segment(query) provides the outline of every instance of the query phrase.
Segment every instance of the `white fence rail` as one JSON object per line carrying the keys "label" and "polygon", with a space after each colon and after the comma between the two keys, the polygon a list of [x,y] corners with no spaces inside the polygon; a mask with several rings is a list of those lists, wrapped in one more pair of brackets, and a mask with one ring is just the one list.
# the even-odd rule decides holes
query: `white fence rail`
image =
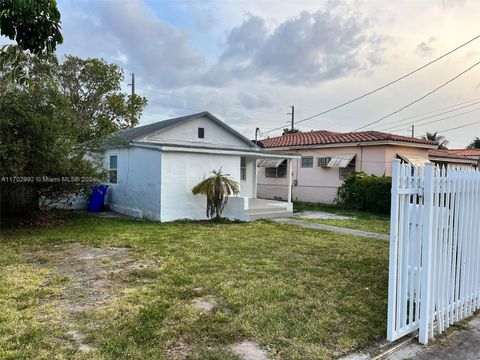
{"label": "white fence rail", "polygon": [[419,341],[425,344],[437,333],[441,333],[454,323],[471,315],[480,308],[480,172],[472,169],[449,169],[436,167],[431,164],[423,166],[412,166],[405,164],[400,164],[400,160],[394,160],[392,170],[392,194],[388,313],[387,339],[392,341],[419,329]]}

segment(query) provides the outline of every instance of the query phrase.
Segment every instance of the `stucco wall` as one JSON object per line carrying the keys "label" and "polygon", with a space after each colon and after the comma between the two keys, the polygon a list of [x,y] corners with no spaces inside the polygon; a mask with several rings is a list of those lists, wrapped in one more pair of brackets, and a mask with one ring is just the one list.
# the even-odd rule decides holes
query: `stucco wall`
{"label": "stucco wall", "polygon": [[[254,146],[243,141],[238,137],[233,134],[207,117],[202,117],[177,125],[173,128],[161,131],[148,137],[146,140],[154,142],[156,141],[173,143],[178,144],[193,144],[197,145],[202,144],[205,146],[217,146],[241,148],[250,148]],[[204,139],[198,139],[198,127],[204,128]]]}
{"label": "stucco wall", "polygon": [[256,190],[255,187],[256,167],[256,159],[252,158],[246,157],[246,180],[241,180],[240,185],[240,191],[241,189],[240,196],[254,198]]}
{"label": "stucco wall", "polygon": [[[301,168],[301,159],[292,160],[293,181],[292,194],[292,200],[297,201],[331,203],[335,200],[338,187],[342,184],[338,168],[325,168],[317,166],[317,157],[332,157],[339,154],[357,154],[355,162],[357,171],[359,171],[360,151],[359,147],[343,147],[341,148],[333,148],[311,149],[288,151],[302,156],[313,156],[314,160],[312,168]],[[288,194],[288,178],[269,178],[265,177],[265,168],[259,168],[257,176],[258,185],[257,192],[257,197],[270,199],[279,198],[286,201]]]}
{"label": "stucco wall", "polygon": [[[301,160],[293,160],[293,174],[294,184],[292,188],[292,200],[297,201],[331,203],[335,200],[338,187],[344,182],[340,178],[338,168],[326,168],[317,166],[317,157],[333,157],[339,154],[356,154],[355,161],[355,171],[380,176],[391,176],[391,163],[398,153],[418,158],[428,158],[428,149],[405,146],[387,145],[372,146],[328,147],[324,148],[287,151],[303,156],[313,156],[314,163],[312,168],[301,168]],[[265,178],[265,168],[258,168],[258,180],[257,197],[269,199],[280,198],[284,200],[287,198],[288,178]]]}
{"label": "stucco wall", "polygon": [[418,158],[427,159],[429,158],[428,153],[428,149],[420,148],[405,146],[393,146],[389,145],[391,146],[386,146],[386,157],[388,161],[386,167],[386,175],[391,177],[392,160],[396,158],[398,153],[400,154],[414,158]]}
{"label": "stucco wall", "polygon": [[105,168],[109,169],[109,159],[110,155],[118,155],[117,162],[118,172],[116,184],[110,184],[107,199],[108,203],[114,211],[132,216],[154,220],[160,220],[160,205],[161,197],[160,186],[162,157],[161,152],[155,150],[132,147],[128,148],[114,149],[106,151],[105,156]]}
{"label": "stucco wall", "polygon": [[[186,153],[178,152],[162,152],[162,174],[163,174],[161,187],[162,191],[161,214],[161,221],[171,221],[181,219],[192,219],[197,220],[206,219],[206,198],[200,195],[194,196],[192,193],[192,188],[205,178],[209,176],[212,170],[222,168],[223,172],[230,174],[235,181],[240,182],[240,156],[211,154]],[[226,209],[224,216],[230,216],[230,209]],[[232,201],[230,205],[234,206],[238,205],[238,201]]]}

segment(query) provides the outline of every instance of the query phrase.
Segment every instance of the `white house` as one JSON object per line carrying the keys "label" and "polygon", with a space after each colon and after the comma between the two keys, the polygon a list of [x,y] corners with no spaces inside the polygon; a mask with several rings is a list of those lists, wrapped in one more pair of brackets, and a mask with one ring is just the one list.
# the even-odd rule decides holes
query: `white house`
{"label": "white house", "polygon": [[110,176],[107,203],[113,211],[141,218],[162,221],[171,221],[181,219],[206,219],[206,200],[204,196],[194,196],[191,191],[194,186],[210,174],[212,170],[221,169],[240,184],[240,197],[230,197],[223,213],[224,217],[246,221],[255,219],[292,215],[291,195],[286,202],[257,199],[257,166],[277,166],[287,159],[291,173],[291,160],[297,156],[270,152],[261,148],[208,112],[202,113],[171,119],[117,132],[108,139],[107,146],[103,149],[105,156],[105,164]]}

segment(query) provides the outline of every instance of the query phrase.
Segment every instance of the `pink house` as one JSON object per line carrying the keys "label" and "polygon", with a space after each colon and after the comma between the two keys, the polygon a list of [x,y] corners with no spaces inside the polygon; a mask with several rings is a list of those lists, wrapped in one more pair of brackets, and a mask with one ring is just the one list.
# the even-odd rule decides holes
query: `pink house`
{"label": "pink house", "polygon": [[480,168],[480,149],[451,149],[445,150],[438,149],[434,150],[429,150],[429,159],[433,162],[441,164],[447,164],[450,166],[471,167]]}
{"label": "pink house", "polygon": [[[408,163],[422,163],[429,162],[429,150],[437,149],[438,144],[432,141],[373,131],[343,133],[321,130],[287,135],[261,140],[262,145],[270,151],[277,151],[301,156],[301,158],[292,160],[292,171],[293,175],[292,190],[292,199],[296,201],[332,203],[336,196],[338,188],[349,173],[362,171],[368,174],[391,176],[391,161],[397,157]],[[288,189],[287,164],[285,160],[276,167],[259,167],[257,177],[257,194],[258,198],[275,199],[288,199]]]}

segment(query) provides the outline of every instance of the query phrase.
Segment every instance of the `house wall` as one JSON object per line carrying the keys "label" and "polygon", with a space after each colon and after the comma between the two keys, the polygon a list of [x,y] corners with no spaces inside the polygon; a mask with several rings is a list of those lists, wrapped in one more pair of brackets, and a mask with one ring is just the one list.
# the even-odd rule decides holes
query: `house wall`
{"label": "house wall", "polygon": [[391,145],[386,147],[387,155],[386,173],[387,176],[391,176],[392,166],[392,160],[396,158],[397,154],[400,154],[412,157],[413,158],[418,158],[427,159],[429,158],[428,151],[430,149],[405,146],[393,146]]}
{"label": "house wall", "polygon": [[257,173],[256,164],[256,158],[252,158],[246,157],[246,180],[240,180],[240,196],[254,198],[256,197],[256,171]]}
{"label": "house wall", "polygon": [[[175,127],[158,132],[147,137],[145,141],[191,145],[197,145],[201,144],[205,146],[244,148],[248,149],[254,147],[254,144],[248,143],[227,130],[211,119],[207,117],[202,117],[180,124],[175,125]],[[198,138],[198,128],[200,127],[204,128],[204,139]]]}
{"label": "house wall", "polygon": [[112,149],[105,151],[105,160],[104,165],[107,170],[109,167],[109,159],[110,155],[117,155],[117,184],[109,184],[107,202],[113,211],[132,216],[154,220],[160,220],[161,182],[162,153],[156,150],[134,147],[126,148]]}
{"label": "house wall", "polygon": [[[221,168],[224,173],[230,174],[231,178],[240,183],[240,156],[196,153],[178,152],[162,152],[162,174],[163,174],[161,186],[162,191],[161,200],[161,221],[170,221],[182,219],[189,219],[198,220],[207,219],[206,214],[206,197],[202,195],[192,195],[192,188],[205,178],[209,176],[212,170]],[[243,199],[231,199],[224,211],[223,215],[227,217],[243,220],[241,216],[243,213]]]}
{"label": "house wall", "polygon": [[[313,168],[301,168],[301,159],[293,159],[293,174],[294,184],[292,188],[292,199],[295,201],[333,203],[336,197],[338,188],[342,183],[338,168],[326,168],[317,166],[317,157],[333,157],[339,154],[356,154],[355,161],[355,171],[380,176],[391,176],[391,163],[398,153],[420,158],[428,158],[428,149],[405,146],[387,145],[364,146],[329,147],[312,149],[291,150],[287,153],[294,153],[303,156],[313,156],[314,160]],[[288,195],[288,178],[265,178],[265,168],[259,168],[257,175],[258,180],[257,194],[259,198],[286,200]],[[268,149],[274,151],[276,149]]]}

